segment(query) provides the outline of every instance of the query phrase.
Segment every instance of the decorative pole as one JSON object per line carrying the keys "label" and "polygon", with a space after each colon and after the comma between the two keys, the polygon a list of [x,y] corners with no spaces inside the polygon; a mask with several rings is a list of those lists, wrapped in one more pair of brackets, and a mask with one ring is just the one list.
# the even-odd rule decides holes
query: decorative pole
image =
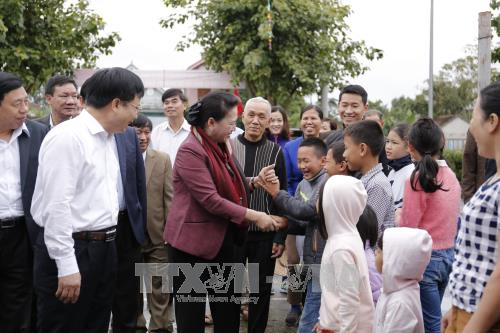
{"label": "decorative pole", "polygon": [[434,0],[431,0],[430,24],[430,44],[429,67],[429,81],[428,104],[428,116],[429,118],[433,118],[433,32],[434,4]]}
{"label": "decorative pole", "polygon": [[273,26],[273,20],[271,8],[272,6],[272,0],[268,0],[267,8],[267,12],[268,32],[268,48],[271,52],[272,48],[272,44],[273,36],[272,30]]}

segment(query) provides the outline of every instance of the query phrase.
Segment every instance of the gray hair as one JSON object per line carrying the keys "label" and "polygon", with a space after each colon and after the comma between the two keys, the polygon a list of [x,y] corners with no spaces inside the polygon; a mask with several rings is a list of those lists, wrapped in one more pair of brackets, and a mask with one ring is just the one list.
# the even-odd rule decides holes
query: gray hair
{"label": "gray hair", "polygon": [[372,116],[376,116],[381,120],[383,120],[383,113],[375,109],[374,109],[367,111],[365,114],[365,118],[368,117]]}
{"label": "gray hair", "polygon": [[266,104],[268,111],[269,115],[271,112],[271,110],[272,106],[270,102],[264,98],[259,96],[257,97],[255,97],[248,99],[246,103],[245,102],[244,112],[246,111],[248,106],[255,103],[261,103]]}

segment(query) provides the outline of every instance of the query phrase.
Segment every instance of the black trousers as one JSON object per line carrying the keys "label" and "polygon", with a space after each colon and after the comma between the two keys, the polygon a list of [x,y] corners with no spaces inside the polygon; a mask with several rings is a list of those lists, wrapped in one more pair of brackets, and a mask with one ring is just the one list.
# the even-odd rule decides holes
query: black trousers
{"label": "black trousers", "polygon": [[29,332],[32,291],[33,261],[31,245],[29,241],[25,223],[19,223],[15,227],[6,229],[0,229],[0,332],[4,333],[17,332]]}
{"label": "black trousers", "polygon": [[54,296],[58,286],[58,271],[55,261],[50,258],[43,240],[43,234],[40,234],[36,243],[34,253],[34,283],[37,296],[37,328],[39,333],[65,333],[69,332],[76,333],[82,332],[89,333],[104,333],[108,331],[117,263],[115,242],[74,240],[75,253],[81,277],[80,295],[76,304],[65,304]]}
{"label": "black trousers", "polygon": [[246,242],[241,246],[237,247],[238,262],[244,263],[257,263],[259,266],[259,293],[250,293],[250,297],[258,297],[257,303],[249,302],[248,323],[248,333],[264,333],[266,330],[270,306],[270,300],[272,288],[272,283],[268,283],[268,277],[272,278],[274,274],[275,264],[275,259],[271,258],[272,253],[273,239],[274,233],[249,232]]}
{"label": "black trousers", "polygon": [[112,308],[112,323],[113,333],[122,333],[135,332],[137,324],[137,310],[139,307],[139,300],[137,296],[140,291],[140,278],[135,275],[135,263],[143,263],[141,248],[134,235],[127,214],[120,214],[118,220],[116,241],[116,245],[118,261],[118,268]]}
{"label": "black trousers", "polygon": [[[173,288],[175,315],[178,333],[205,333],[204,322],[206,301],[207,293],[198,293],[193,289],[188,293],[181,293],[179,290],[186,279],[182,270],[179,270],[179,276],[173,275]],[[217,292],[213,289],[207,288],[209,299],[211,312],[214,324],[214,333],[239,333],[240,318],[239,314],[240,308],[240,304],[234,301],[234,297],[238,298],[240,294],[234,292],[234,280],[231,281],[226,292]],[[170,263],[186,263],[191,265],[200,264],[231,264],[235,263],[235,258],[233,238],[232,232],[228,231],[224,239],[222,247],[216,257],[212,260],[207,260],[187,253],[167,245]],[[199,279],[203,283],[210,280],[210,275],[206,269]],[[224,271],[224,277],[226,281],[229,279],[230,267],[226,267]]]}

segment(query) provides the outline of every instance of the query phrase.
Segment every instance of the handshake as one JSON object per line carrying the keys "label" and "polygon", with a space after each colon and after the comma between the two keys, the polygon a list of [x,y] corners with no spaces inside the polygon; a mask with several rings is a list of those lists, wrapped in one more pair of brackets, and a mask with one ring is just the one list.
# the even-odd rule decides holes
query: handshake
{"label": "handshake", "polygon": [[[274,199],[278,193],[280,184],[278,178],[275,173],[274,164],[265,167],[262,169],[257,177],[252,178],[251,183],[254,188],[261,188],[267,192]],[[286,229],[288,226],[288,222],[287,218],[273,215],[271,215],[268,210],[267,214],[263,212],[255,212],[255,216],[251,220],[263,231],[276,231],[282,229]]]}

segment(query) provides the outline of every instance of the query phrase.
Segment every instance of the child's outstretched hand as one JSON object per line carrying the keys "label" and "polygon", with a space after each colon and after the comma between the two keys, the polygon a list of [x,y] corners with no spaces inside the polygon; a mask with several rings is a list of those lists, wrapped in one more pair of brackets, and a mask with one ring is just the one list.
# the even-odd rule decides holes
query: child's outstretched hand
{"label": "child's outstretched hand", "polygon": [[257,182],[269,182],[274,183],[278,182],[279,183],[278,177],[276,176],[274,168],[275,166],[276,165],[272,164],[261,169],[257,178]]}
{"label": "child's outstretched hand", "polygon": [[263,181],[262,182],[260,178],[256,181],[257,186],[265,190],[273,199],[276,197],[280,190],[280,184],[279,180],[275,179],[277,180],[275,182],[269,181]]}

